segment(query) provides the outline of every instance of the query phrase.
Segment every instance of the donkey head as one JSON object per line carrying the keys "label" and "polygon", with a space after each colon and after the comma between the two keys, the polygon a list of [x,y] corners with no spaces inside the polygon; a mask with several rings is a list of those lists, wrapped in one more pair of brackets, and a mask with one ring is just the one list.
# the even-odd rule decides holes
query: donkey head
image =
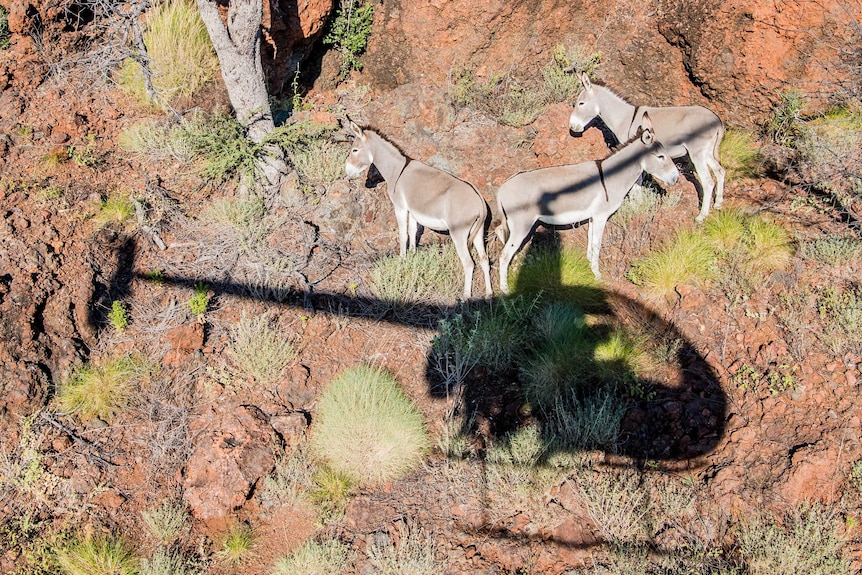
{"label": "donkey head", "polygon": [[663,145],[655,139],[652,123],[647,113],[644,113],[639,130],[639,136],[641,143],[647,148],[641,156],[641,167],[645,171],[668,185],[675,185],[679,179],[680,174],[674,162]]}
{"label": "donkey head", "polygon": [[345,168],[347,176],[351,178],[360,176],[373,162],[373,155],[368,145],[369,141],[363,130],[355,123],[348,118],[347,130],[353,137],[350,152],[347,159]]}
{"label": "donkey head", "polygon": [[573,105],[573,110],[571,115],[569,124],[570,130],[574,133],[582,133],[586,127],[600,112],[599,104],[587,73],[581,73],[580,80],[583,88],[576,101]]}

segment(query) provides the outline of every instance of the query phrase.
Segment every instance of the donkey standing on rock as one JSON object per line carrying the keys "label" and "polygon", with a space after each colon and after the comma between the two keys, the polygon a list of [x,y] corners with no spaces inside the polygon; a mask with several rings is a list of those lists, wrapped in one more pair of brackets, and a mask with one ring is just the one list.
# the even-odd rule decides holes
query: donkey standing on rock
{"label": "donkey standing on rock", "polygon": [[[619,141],[623,142],[634,136],[641,123],[641,118],[648,113],[652,120],[656,139],[663,143],[673,158],[689,156],[702,192],[702,205],[696,220],[700,224],[709,213],[713,193],[715,189],[715,209],[721,209],[726,172],[719,162],[719,148],[725,132],[723,123],[714,112],[701,106],[669,107],[635,107],[606,87],[592,84],[587,74],[583,73],[580,78],[583,89],[576,102],[570,118],[569,128],[574,133],[582,133],[593,118],[599,117],[614,134]],[[711,177],[710,170],[715,174],[715,180]]]}
{"label": "donkey standing on rock", "polygon": [[372,130],[362,128],[348,119],[348,130],[354,137],[346,165],[346,172],[349,177],[358,177],[373,163],[386,182],[389,197],[393,204],[398,225],[400,255],[405,255],[408,248],[416,250],[418,225],[437,231],[448,231],[462,264],[465,276],[463,294],[465,299],[471,298],[474,263],[469,247],[471,243],[476,250],[484,276],[486,297],[492,295],[489,261],[485,249],[484,237],[485,223],[489,214],[488,205],[472,185],[438,169],[408,158],[394,145]]}
{"label": "donkey standing on rock", "polygon": [[497,199],[504,218],[496,233],[505,244],[500,257],[500,289],[508,294],[508,267],[513,257],[530,236],[539,222],[551,225],[568,225],[589,221],[587,256],[596,279],[601,279],[598,264],[603,232],[608,218],[619,209],[625,197],[645,171],[669,185],[675,184],[679,178],[679,171],[665,148],[654,136],[652,123],[648,114],[644,114],[636,137],[602,161],[590,161],[577,164],[542,168],[517,174],[502,184],[498,191]]}

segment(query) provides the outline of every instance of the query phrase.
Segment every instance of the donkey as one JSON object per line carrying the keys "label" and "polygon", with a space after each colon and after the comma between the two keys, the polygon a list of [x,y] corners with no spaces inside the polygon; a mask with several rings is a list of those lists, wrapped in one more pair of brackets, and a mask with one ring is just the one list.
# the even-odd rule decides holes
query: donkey
{"label": "donkey", "polygon": [[[696,220],[700,224],[709,213],[714,188],[715,192],[715,208],[720,209],[722,205],[726,170],[721,166],[719,159],[719,147],[725,132],[723,123],[714,112],[701,106],[669,107],[635,107],[606,87],[592,84],[587,74],[583,73],[580,77],[583,89],[574,105],[569,124],[572,133],[582,133],[591,120],[599,116],[619,141],[625,141],[634,136],[644,114],[649,113],[654,123],[655,138],[663,143],[673,158],[681,158],[688,155],[693,165],[702,195],[702,205]],[[710,169],[714,172],[715,180],[711,176]]]}
{"label": "donkey", "polygon": [[679,178],[679,171],[664,146],[655,137],[649,114],[644,114],[636,136],[604,160],[537,169],[517,174],[502,184],[498,191],[497,198],[503,217],[503,223],[496,230],[504,245],[500,258],[500,289],[508,294],[508,267],[513,257],[530,236],[539,222],[550,225],[571,225],[589,220],[587,256],[596,279],[601,279],[598,263],[603,233],[607,220],[621,205],[627,194],[645,171],[669,185],[675,184]]}
{"label": "donkey", "polygon": [[358,177],[373,163],[387,183],[388,195],[393,204],[398,226],[400,255],[405,255],[408,248],[416,250],[418,225],[437,231],[449,231],[465,273],[463,293],[465,299],[471,298],[474,263],[469,247],[471,243],[475,249],[484,275],[486,298],[492,295],[489,260],[486,253],[484,239],[485,223],[489,214],[489,207],[474,186],[443,171],[406,157],[397,147],[372,130],[362,128],[348,119],[348,129],[354,138],[346,164],[347,177]]}

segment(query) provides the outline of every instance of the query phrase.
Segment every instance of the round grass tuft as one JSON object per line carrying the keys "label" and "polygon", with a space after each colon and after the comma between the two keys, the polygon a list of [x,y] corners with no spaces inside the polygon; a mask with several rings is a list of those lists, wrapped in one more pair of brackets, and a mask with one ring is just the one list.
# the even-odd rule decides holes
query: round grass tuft
{"label": "round grass tuft", "polygon": [[376,484],[399,477],[419,464],[429,446],[429,442],[422,415],[406,395],[392,375],[382,369],[362,365],[345,371],[332,382],[319,402],[312,438],[312,445],[316,454],[327,461],[334,471],[343,474],[357,483],[367,485]]}

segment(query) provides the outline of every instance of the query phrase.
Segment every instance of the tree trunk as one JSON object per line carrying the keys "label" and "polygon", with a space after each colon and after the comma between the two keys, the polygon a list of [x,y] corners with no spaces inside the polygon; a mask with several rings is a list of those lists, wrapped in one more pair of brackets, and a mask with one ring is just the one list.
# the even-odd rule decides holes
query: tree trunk
{"label": "tree trunk", "polygon": [[[247,135],[252,141],[259,143],[274,129],[274,125],[260,55],[262,12],[262,0],[229,0],[226,25],[222,19],[216,0],[196,0],[198,8],[219,59],[222,76],[231,102],[239,122],[246,127]],[[277,189],[288,170],[282,149],[272,146],[260,160],[258,167],[262,177],[261,186],[269,191]]]}

